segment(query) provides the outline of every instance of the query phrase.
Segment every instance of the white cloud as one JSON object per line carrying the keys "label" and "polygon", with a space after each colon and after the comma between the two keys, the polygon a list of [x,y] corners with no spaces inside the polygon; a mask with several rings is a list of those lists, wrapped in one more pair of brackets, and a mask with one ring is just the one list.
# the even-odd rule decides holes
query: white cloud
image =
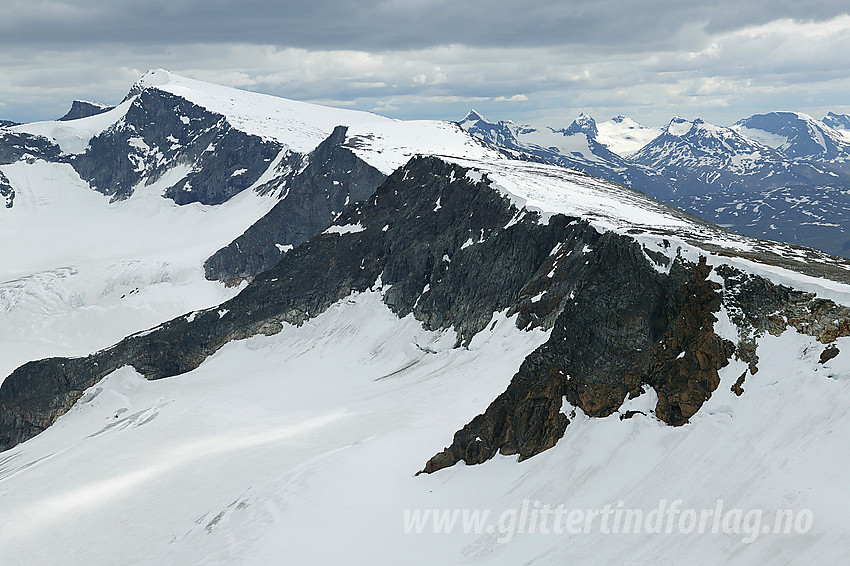
{"label": "white cloud", "polygon": [[528,97],[524,94],[517,94],[510,97],[498,96],[494,100],[498,102],[511,102],[528,101]]}

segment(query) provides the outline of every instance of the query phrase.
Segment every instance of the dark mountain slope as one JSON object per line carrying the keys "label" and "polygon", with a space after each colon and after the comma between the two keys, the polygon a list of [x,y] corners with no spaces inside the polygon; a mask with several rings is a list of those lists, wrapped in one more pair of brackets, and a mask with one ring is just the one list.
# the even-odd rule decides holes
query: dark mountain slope
{"label": "dark mountain slope", "polygon": [[235,285],[245,279],[250,279],[278,262],[286,250],[298,245],[326,229],[349,202],[365,200],[372,195],[385,176],[379,171],[356,156],[345,144],[347,127],[340,126],[305,159],[306,167],[294,166],[286,169],[287,173],[271,181],[266,185],[284,191],[285,196],[263,217],[230,244],[217,252],[205,262],[205,272],[208,279],[222,281],[229,285]]}

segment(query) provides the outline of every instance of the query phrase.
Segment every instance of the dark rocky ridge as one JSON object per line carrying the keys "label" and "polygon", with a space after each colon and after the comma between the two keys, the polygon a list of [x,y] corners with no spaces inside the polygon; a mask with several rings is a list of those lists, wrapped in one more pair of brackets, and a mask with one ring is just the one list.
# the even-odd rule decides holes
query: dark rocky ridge
{"label": "dark rocky ridge", "polygon": [[[205,274],[208,279],[221,281],[228,285],[235,285],[245,279],[249,280],[278,262],[285,252],[285,246],[296,246],[327,229],[348,203],[364,200],[371,196],[386,176],[356,156],[345,144],[347,128],[339,125],[329,137],[304,159],[286,168],[286,173],[268,183],[268,188],[280,189],[285,195],[269,212],[230,244],[217,252],[205,262]],[[301,166],[306,161],[306,167]]]}
{"label": "dark rocky ridge", "polygon": [[89,117],[103,113],[113,109],[115,107],[84,101],[75,100],[67,113],[62,117],[57,120],[62,121],[66,121]]}
{"label": "dark rocky ridge", "polygon": [[[595,230],[577,219],[554,216],[547,225],[539,225],[537,213],[529,213],[518,219],[519,211],[485,182],[474,183],[465,177],[466,170],[434,158],[416,158],[388,178],[370,200],[349,206],[335,224],[359,224],[364,230],[345,234],[323,233],[286,254],[277,265],[256,277],[241,294],[219,307],[171,320],[150,331],[131,336],[114,346],[84,358],[52,358],[31,362],[17,369],[0,385],[0,448],[7,449],[41,432],[72,406],[85,390],[116,368],[130,365],[151,380],[189,372],[226,343],[258,334],[278,333],[283,323],[300,324],[352,293],[372,288],[378,278],[392,287],[385,292],[385,302],[401,316],[412,312],[430,328],[456,328],[459,344],[467,342],[490,321],[493,311],[522,307],[532,296],[524,286],[552,269],[556,257],[549,254],[562,242],[579,249],[599,237]],[[544,319],[563,305],[552,304],[536,316]],[[438,198],[443,205],[435,212]],[[479,243],[463,246],[470,239]]]}

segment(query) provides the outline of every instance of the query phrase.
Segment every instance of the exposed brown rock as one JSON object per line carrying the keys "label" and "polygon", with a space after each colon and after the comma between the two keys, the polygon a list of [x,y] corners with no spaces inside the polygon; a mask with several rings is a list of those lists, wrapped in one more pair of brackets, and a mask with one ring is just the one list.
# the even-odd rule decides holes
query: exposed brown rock
{"label": "exposed brown rock", "polygon": [[730,389],[734,393],[738,396],[740,396],[743,394],[744,390],[742,386],[746,378],[747,373],[746,369],[739,377],[736,382]]}
{"label": "exposed brown rock", "polygon": [[839,353],[839,349],[835,345],[831,345],[825,349],[821,354],[819,360],[819,364],[823,364],[836,357]]}

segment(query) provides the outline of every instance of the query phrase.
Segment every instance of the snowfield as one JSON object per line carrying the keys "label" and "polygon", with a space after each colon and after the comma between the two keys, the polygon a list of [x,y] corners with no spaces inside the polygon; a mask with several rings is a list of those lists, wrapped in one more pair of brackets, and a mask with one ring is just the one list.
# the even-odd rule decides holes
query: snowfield
{"label": "snowfield", "polygon": [[[458,466],[430,475],[414,476],[426,458],[450,440],[452,433],[504,389],[523,357],[546,339],[546,332],[519,332],[512,321],[496,314],[494,327],[477,336],[469,349],[452,349],[453,332],[427,333],[410,317],[400,321],[384,306],[377,291],[350,297],[300,328],[287,327],[278,335],[231,343],[187,375],[149,383],[126,367],[90,389],[74,408],[46,432],[0,456],[1,553],[10,563],[49,564],[59,555],[72,564],[324,564],[339,563],[552,564],[580,560],[588,564],[684,562],[696,564],[764,564],[804,556],[829,564],[847,560],[845,513],[850,497],[844,486],[844,451],[850,423],[844,416],[850,397],[848,365],[816,364],[822,345],[792,332],[766,338],[758,350],[764,365],[739,399],[728,390],[744,366],[736,361],[722,371],[720,388],[690,424],[677,430],[649,417],[588,419],[579,414],[557,446],[523,463],[504,456],[480,466]],[[726,509],[763,510],[766,527],[777,510],[810,511],[815,521],[806,533],[636,534],[604,534],[598,526],[585,534],[501,533],[497,517],[527,501],[575,509],[601,509],[608,505],[648,511],[679,498],[683,508],[714,509],[720,499]],[[493,533],[435,532],[430,524],[419,534],[405,531],[405,510],[491,510]]]}
{"label": "snowfield", "polygon": [[66,121],[49,121],[29,123],[11,127],[9,131],[26,133],[45,137],[58,145],[64,154],[79,154],[84,152],[92,138],[96,136],[123,118],[133,101],[132,97],[116,107],[106,112],[85,118]]}
{"label": "snowfield", "polygon": [[161,196],[161,191],[187,172],[177,167],[155,184],[139,188],[131,198],[111,204],[106,196],[92,190],[68,164],[20,162],[0,167],[17,191],[14,208],[3,211],[0,226],[0,372],[0,380],[27,361],[50,356],[80,356],[108,346],[127,335],[145,329],[186,312],[214,306],[239,292],[204,278],[203,263],[213,253],[230,242],[274,206],[276,198],[246,191],[220,206],[191,205],[179,206]]}
{"label": "snowfield", "polygon": [[661,134],[662,129],[658,127],[649,127],[641,125],[629,117],[620,115],[610,120],[597,123],[598,133],[596,140],[605,145],[613,152],[623,157],[628,157],[639,150]]}

